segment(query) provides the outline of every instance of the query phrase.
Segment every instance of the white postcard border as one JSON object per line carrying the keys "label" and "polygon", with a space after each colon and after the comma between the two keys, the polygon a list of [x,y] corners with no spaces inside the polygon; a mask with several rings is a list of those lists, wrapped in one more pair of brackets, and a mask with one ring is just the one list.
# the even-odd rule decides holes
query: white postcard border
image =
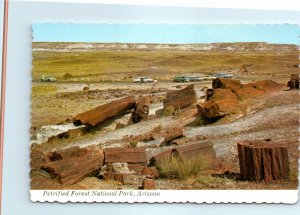
{"label": "white postcard border", "polygon": [[137,203],[141,203],[145,202],[150,203],[221,203],[276,203],[293,204],[298,201],[298,190],[179,190],[106,190],[30,190],[31,200],[33,202],[58,202],[62,203],[73,202],[85,202],[89,203],[96,202],[100,202]]}

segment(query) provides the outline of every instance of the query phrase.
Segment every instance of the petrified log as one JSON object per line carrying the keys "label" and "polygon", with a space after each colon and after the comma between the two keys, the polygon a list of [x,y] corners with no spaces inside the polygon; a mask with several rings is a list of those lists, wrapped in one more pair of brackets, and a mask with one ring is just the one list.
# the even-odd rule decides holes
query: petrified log
{"label": "petrified log", "polygon": [[33,173],[33,175],[31,177],[30,185],[30,189],[35,190],[58,190],[62,189],[62,185],[56,180],[52,179],[51,176],[44,173]]}
{"label": "petrified log", "polygon": [[104,105],[99,106],[93,109],[77,115],[73,120],[73,124],[76,126],[82,125],[86,125],[88,127],[93,127],[100,124],[105,122],[106,121],[114,118],[124,114],[129,110],[134,108],[135,104],[135,98],[134,96],[130,96],[119,100],[114,101]]}
{"label": "petrified log", "polygon": [[102,150],[95,146],[91,146],[84,148],[74,147],[67,149],[55,152],[52,155],[51,162],[46,163],[41,166],[42,169],[46,171],[54,178],[58,179],[59,182],[64,185],[70,185],[80,181],[89,176],[94,176],[97,172],[103,165],[104,156]]}
{"label": "petrified log", "polygon": [[236,89],[241,88],[242,85],[241,84],[240,80],[233,79],[217,78],[212,80],[212,85],[213,89],[222,88],[226,88],[230,89],[234,91]]}
{"label": "petrified log", "polygon": [[292,74],[291,77],[290,81],[287,83],[287,86],[291,89],[299,89],[299,74]]}
{"label": "petrified log", "polygon": [[176,157],[182,160],[186,160],[198,158],[200,157],[203,158],[206,168],[214,168],[216,163],[216,154],[213,148],[213,146],[212,142],[203,142],[201,143],[192,144],[181,146],[171,147],[166,150],[165,150],[154,156],[150,159],[150,163],[151,165],[155,165],[157,163],[164,162],[164,161],[172,159],[172,157]]}
{"label": "petrified log", "polygon": [[188,86],[181,90],[175,91],[171,91],[167,92],[166,97],[163,101],[164,109],[165,109],[172,106],[175,109],[182,109],[187,107],[197,102],[197,98],[196,93],[194,89],[194,85],[188,85]]}
{"label": "petrified log", "polygon": [[240,108],[238,106],[238,98],[235,93],[233,93],[231,89],[214,89],[214,92],[212,97],[207,101],[201,104],[197,104],[198,112],[199,114],[207,118],[218,118],[222,117],[226,115],[239,113],[240,112]]}
{"label": "petrified log", "polygon": [[168,128],[167,128],[164,133],[164,141],[160,144],[163,145],[167,145],[173,141],[173,140],[181,138],[184,136],[183,133],[183,128],[181,127],[176,126]]}
{"label": "petrified log", "polygon": [[38,169],[44,164],[47,162],[51,161],[50,160],[43,152],[35,149],[32,149],[30,153],[30,164],[31,170]]}
{"label": "petrified log", "polygon": [[259,181],[263,180],[267,182],[274,180],[287,179],[289,174],[289,161],[287,147],[286,145],[273,144],[269,142],[265,141],[246,141],[237,143],[240,169],[241,177],[244,180],[255,181]]}
{"label": "petrified log", "polygon": [[148,120],[149,110],[150,102],[150,98],[148,97],[144,97],[140,96],[139,98],[136,106],[133,113],[132,114],[131,120],[135,123]]}
{"label": "petrified log", "polygon": [[119,147],[117,148],[108,148],[104,149],[105,160],[105,164],[111,165],[113,163],[124,162],[128,163],[128,166],[129,170],[132,170],[136,172],[140,173],[147,164],[146,156],[144,147],[133,147],[131,148]]}

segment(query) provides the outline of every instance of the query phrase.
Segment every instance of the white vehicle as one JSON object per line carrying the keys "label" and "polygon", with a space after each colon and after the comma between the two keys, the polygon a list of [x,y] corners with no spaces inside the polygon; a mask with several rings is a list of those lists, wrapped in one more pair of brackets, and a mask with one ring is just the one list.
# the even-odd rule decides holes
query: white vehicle
{"label": "white vehicle", "polygon": [[153,83],[154,81],[155,80],[150,78],[144,77],[139,77],[135,79],[134,78],[134,83]]}
{"label": "white vehicle", "polygon": [[203,81],[213,81],[211,80],[218,78],[214,76],[204,76],[206,77],[201,77]]}

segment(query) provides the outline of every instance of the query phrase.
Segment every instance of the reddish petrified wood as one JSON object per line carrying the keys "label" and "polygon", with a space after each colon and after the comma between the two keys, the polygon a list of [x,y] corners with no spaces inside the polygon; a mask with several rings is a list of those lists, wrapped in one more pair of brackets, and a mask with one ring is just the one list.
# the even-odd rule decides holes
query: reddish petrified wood
{"label": "reddish petrified wood", "polygon": [[49,162],[49,158],[41,151],[34,149],[32,149],[30,155],[30,164],[31,170],[35,169],[39,169],[44,163]]}
{"label": "reddish petrified wood", "polygon": [[209,100],[201,104],[198,104],[197,106],[199,114],[207,118],[218,118],[222,117],[226,115],[240,113],[241,111],[238,104],[238,98],[236,94],[230,89],[224,89],[218,88],[220,89],[214,89],[213,96],[211,96]]}
{"label": "reddish petrified wood", "polygon": [[41,166],[42,169],[47,171],[52,177],[57,179],[61,184],[65,185],[69,185],[73,184],[82,180],[86,177],[95,175],[99,169],[103,166],[103,162],[104,158],[102,150],[95,146],[91,146],[84,148],[74,147],[67,149],[59,151],[53,152],[52,154],[48,155],[51,161],[46,163]]}
{"label": "reddish petrified wood", "polygon": [[244,180],[255,181],[259,181],[263,180],[267,182],[274,180],[287,179],[289,174],[289,160],[288,155],[287,146],[282,144],[280,145],[271,143],[267,141],[246,141],[244,142],[240,142],[237,144],[241,177]]}
{"label": "reddish petrified wood", "polygon": [[212,85],[213,89],[222,88],[227,88],[233,90],[241,88],[242,85],[241,84],[240,80],[233,79],[217,78],[212,80]]}
{"label": "reddish petrified wood", "polygon": [[166,145],[170,144],[173,140],[178,139],[184,137],[183,132],[183,128],[181,127],[175,126],[173,127],[167,128],[164,133],[164,140],[161,145]]}
{"label": "reddish petrified wood", "polygon": [[291,78],[289,82],[288,81],[287,86],[291,89],[299,89],[299,74],[291,74]]}
{"label": "reddish petrified wood", "polygon": [[135,98],[134,96],[130,96],[119,100],[114,101],[104,105],[99,106],[93,109],[77,115],[73,120],[73,124],[77,126],[81,125],[85,125],[88,127],[93,127],[105,122],[106,121],[114,118],[124,114],[129,110],[134,108],[135,104]]}
{"label": "reddish petrified wood", "polygon": [[171,91],[167,92],[166,97],[163,101],[164,109],[168,107],[172,106],[176,109],[182,109],[187,107],[197,102],[197,98],[196,93],[194,89],[194,85],[188,85],[187,87],[181,90],[175,91]]}
{"label": "reddish petrified wood", "polygon": [[33,174],[35,175],[31,176],[30,187],[30,189],[35,190],[58,190],[62,189],[62,185],[56,180],[51,178],[49,175],[43,174]]}
{"label": "reddish petrified wood", "polygon": [[173,157],[177,157],[180,159],[184,160],[193,159],[201,157],[205,161],[205,165],[207,168],[211,168],[215,167],[216,163],[216,154],[213,148],[213,146],[212,142],[204,142],[202,143],[190,144],[188,145],[171,147],[154,156],[150,159],[150,164],[154,165],[152,164],[163,162],[163,161],[171,159]]}
{"label": "reddish petrified wood", "polygon": [[149,110],[150,102],[150,98],[148,97],[144,97],[140,96],[139,98],[136,106],[133,113],[132,114],[131,120],[135,123],[148,120]]}
{"label": "reddish petrified wood", "polygon": [[141,173],[143,169],[147,164],[146,156],[144,147],[133,147],[131,148],[120,147],[116,148],[108,148],[104,149],[105,160],[105,164],[108,164],[120,162],[124,162],[128,163],[128,166],[129,170],[132,170],[138,173]]}
{"label": "reddish petrified wood", "polygon": [[147,190],[154,190],[156,188],[155,181],[151,179],[147,179],[147,178],[143,180],[142,185],[142,189]]}

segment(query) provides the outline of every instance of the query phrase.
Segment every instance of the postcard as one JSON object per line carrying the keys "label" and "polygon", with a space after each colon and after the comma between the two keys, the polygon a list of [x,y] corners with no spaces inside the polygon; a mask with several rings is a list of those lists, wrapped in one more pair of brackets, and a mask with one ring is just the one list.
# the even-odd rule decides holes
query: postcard
{"label": "postcard", "polygon": [[299,44],[300,26],[287,24],[281,25],[165,24],[56,23],[35,23],[32,27],[33,31],[32,54],[32,77],[30,147],[30,188],[31,200],[35,202],[181,202],[207,203],[218,202],[293,203],[298,200],[299,116]]}

